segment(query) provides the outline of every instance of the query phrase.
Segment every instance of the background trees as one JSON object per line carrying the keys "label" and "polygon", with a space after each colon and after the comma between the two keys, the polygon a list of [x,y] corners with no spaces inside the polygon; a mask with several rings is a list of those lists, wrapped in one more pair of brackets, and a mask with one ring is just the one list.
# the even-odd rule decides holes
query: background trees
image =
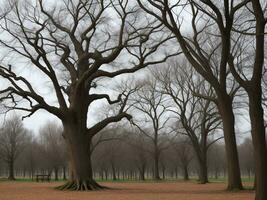
{"label": "background trees", "polygon": [[164,94],[158,91],[158,85],[155,79],[150,81],[144,82],[142,86],[138,89],[137,89],[136,93],[133,98],[129,101],[130,105],[135,113],[132,123],[136,126],[139,131],[151,141],[151,148],[152,149],[148,150],[151,154],[153,158],[154,162],[154,180],[160,180],[159,169],[159,159],[161,154],[164,149],[168,148],[168,142],[165,137],[173,131],[167,130],[167,126],[170,119],[167,115],[168,110],[169,106],[165,102],[166,100]]}
{"label": "background trees", "polygon": [[63,179],[66,179],[66,175],[67,159],[67,151],[65,142],[62,136],[62,131],[63,133],[62,127],[55,123],[51,122],[47,122],[43,127],[41,127],[39,132],[40,136],[40,143],[42,147],[41,149],[43,156],[48,163],[47,167],[51,173],[54,172],[54,176],[55,180],[59,180],[59,170],[62,170],[63,174]]}
{"label": "background trees", "polygon": [[166,68],[155,72],[155,77],[160,83],[161,92],[165,95],[170,98],[170,103],[174,105],[169,109],[175,116],[177,120],[177,124],[175,128],[176,133],[188,136],[192,144],[199,166],[199,177],[200,183],[208,183],[207,164],[207,151],[210,146],[219,139],[224,138],[217,135],[212,140],[209,136],[214,134],[220,126],[221,122],[216,106],[210,99],[204,99],[196,94],[201,94],[213,98],[213,89],[197,74],[195,74],[191,67],[185,61],[180,64],[176,61],[168,64]]}
{"label": "background trees", "polygon": [[[137,0],[141,8],[156,19],[162,22],[177,39],[178,43],[182,50],[184,55],[197,72],[212,86],[216,94],[215,98],[205,97],[215,102],[221,116],[224,130],[224,138],[226,146],[226,150],[228,170],[228,189],[242,189],[236,142],[235,129],[235,118],[232,105],[234,95],[238,88],[231,80],[231,76],[229,76],[228,60],[231,52],[231,31],[233,26],[235,14],[249,1],[236,2],[228,0],[220,3],[211,1],[191,1],[183,7],[181,1],[173,2],[166,0],[161,0],[156,2]],[[188,16],[187,21],[190,26],[187,26],[187,31],[190,27],[190,31],[185,33],[182,28],[183,13],[180,10],[190,9],[190,16]]]}
{"label": "background trees", "polygon": [[[152,154],[148,151],[152,150],[151,141],[143,134],[138,131],[138,130],[124,124],[108,127],[103,130],[102,142],[97,145],[92,153],[93,175],[96,180],[113,180],[114,176],[118,180],[133,180],[154,179],[154,164]],[[40,135],[32,135],[27,139],[25,148],[19,155],[16,160],[14,168],[14,173],[18,179],[35,179],[35,175],[39,174],[52,172],[52,179],[56,178],[55,167],[58,167],[58,180],[64,179],[64,166],[66,178],[70,177],[69,168],[70,168],[68,155],[63,152],[63,161],[60,157],[63,145],[51,146],[50,136],[46,139],[49,134],[49,130],[57,136],[61,136],[61,129],[59,125],[52,123],[48,121],[44,127],[40,129]],[[175,138],[171,135],[166,136],[168,140],[167,147],[161,154],[159,158],[159,173],[162,179],[170,180],[189,179],[195,179],[197,176],[198,164],[198,159],[191,141],[187,135],[178,134]],[[207,169],[209,179],[224,179],[227,175],[224,145],[219,141],[210,146],[207,153]],[[240,164],[242,176],[250,178],[253,180],[254,176],[253,155],[251,151],[253,149],[251,140],[247,139],[238,146],[240,158]],[[9,166],[0,158],[0,177],[8,177]],[[102,133],[93,139],[98,141]],[[64,143],[62,136],[59,144]],[[52,154],[52,150],[59,153]],[[53,132],[58,129],[60,132]],[[58,143],[57,137],[55,142]]]}
{"label": "background trees", "polygon": [[27,131],[23,126],[22,122],[19,116],[14,115],[9,119],[6,121],[4,127],[1,127],[0,138],[0,158],[8,165],[8,169],[9,173],[8,178],[10,180],[15,180],[15,176],[14,172],[15,162],[20,154],[21,154],[28,142],[29,136]]}

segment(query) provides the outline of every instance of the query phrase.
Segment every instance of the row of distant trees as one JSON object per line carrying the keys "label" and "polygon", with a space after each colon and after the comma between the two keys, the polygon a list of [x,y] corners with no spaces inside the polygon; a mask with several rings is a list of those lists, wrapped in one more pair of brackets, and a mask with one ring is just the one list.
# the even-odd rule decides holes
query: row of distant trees
{"label": "row of distant trees", "polygon": [[[158,171],[155,171],[153,149],[153,143],[146,136],[136,129],[131,132],[123,126],[116,126],[105,129],[93,142],[94,149],[92,149],[94,178],[105,180],[117,180],[121,179],[128,180],[165,179],[180,179],[189,180],[190,177],[201,179],[201,173],[198,159],[193,146],[189,138],[183,135],[170,138],[167,136],[164,140],[168,139],[173,140],[162,151],[158,160]],[[62,136],[62,127],[52,122],[47,122],[40,130],[38,135],[33,135],[32,132],[24,128],[21,119],[17,116],[13,116],[5,122],[0,135],[1,140],[0,153],[0,177],[7,177],[12,180],[16,178],[35,179],[35,174],[46,174],[50,173],[55,180],[66,179],[70,176],[69,169],[69,160]],[[223,144],[219,143],[214,143],[207,153],[207,175],[215,179],[227,176],[225,153],[225,148]],[[240,163],[242,175],[250,178],[254,178],[254,170],[251,139],[247,139],[237,148],[239,149]],[[161,137],[158,142],[164,142]]]}
{"label": "row of distant trees", "polygon": [[62,135],[62,127],[54,123],[47,123],[40,129],[38,137],[33,134],[31,130],[26,129],[23,125],[21,117],[14,115],[4,123],[0,133],[0,157],[1,163],[0,176],[7,176],[9,180],[15,180],[15,176],[21,177],[25,177],[34,179],[36,174],[42,174],[53,173],[55,177],[55,181],[59,179],[59,175],[62,174],[62,178],[66,180],[67,168],[67,160],[66,147]]}

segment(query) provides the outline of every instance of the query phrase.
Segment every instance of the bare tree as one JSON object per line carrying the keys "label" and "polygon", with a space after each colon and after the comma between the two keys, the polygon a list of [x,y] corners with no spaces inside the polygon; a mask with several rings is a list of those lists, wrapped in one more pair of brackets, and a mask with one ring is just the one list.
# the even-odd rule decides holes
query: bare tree
{"label": "bare tree", "polygon": [[214,134],[220,125],[221,121],[215,104],[211,100],[202,98],[193,94],[196,93],[201,93],[213,98],[213,90],[209,84],[205,83],[199,75],[194,73],[192,69],[185,60],[181,64],[177,62],[170,63],[170,65],[163,68],[154,72],[156,79],[160,81],[161,92],[169,97],[174,105],[170,110],[176,115],[178,123],[177,128],[177,132],[188,136],[193,146],[199,165],[199,181],[203,184],[208,182],[207,159],[207,154],[208,148],[222,137],[217,136],[217,138],[208,140],[208,136]]}
{"label": "bare tree", "polygon": [[169,130],[165,127],[170,119],[167,115],[166,116],[169,106],[165,104],[165,99],[164,94],[158,92],[158,86],[156,80],[151,77],[152,80],[143,83],[142,87],[136,92],[133,98],[129,101],[130,105],[133,109],[132,112],[136,113],[132,122],[138,130],[148,138],[152,143],[152,151],[150,151],[153,156],[154,164],[154,179],[158,180],[160,179],[159,170],[159,160],[161,152],[168,147],[168,142],[164,141],[164,136],[168,135]]}
{"label": "bare tree", "polygon": [[255,170],[255,164],[253,148],[252,140],[250,138],[246,138],[243,143],[239,145],[239,149],[240,161],[241,164],[240,164],[242,171],[243,169],[243,174],[249,177],[250,180],[252,175],[253,177]]}
{"label": "bare tree", "polygon": [[[249,26],[246,30],[238,23],[234,30],[240,34],[235,41],[234,47],[235,48],[230,57],[229,62],[230,69],[233,75],[240,85],[244,88],[248,95],[249,99],[249,113],[251,124],[251,132],[255,155],[256,189],[256,200],[262,200],[267,198],[267,192],[265,188],[267,184],[267,171],[266,173],[267,164],[266,135],[264,119],[264,114],[262,102],[263,95],[262,94],[262,84],[264,69],[265,47],[264,49],[265,39],[265,32],[267,20],[265,16],[267,3],[259,0],[250,0],[251,4],[247,6],[247,13],[245,21],[241,21],[242,24],[251,22]],[[246,66],[252,63],[249,72]],[[247,55],[252,53],[247,51],[252,51],[254,56],[252,57]],[[248,56],[254,63],[247,61]],[[254,42],[251,42],[251,37],[253,37]],[[246,37],[242,36],[246,34]]]}
{"label": "bare tree", "polygon": [[226,158],[225,149],[224,145],[219,143],[214,143],[216,144],[212,145],[208,152],[208,164],[209,172],[212,173],[213,173],[215,179],[217,179],[221,176],[222,176],[226,177],[226,170],[227,166],[226,162],[227,162]]}
{"label": "bare tree", "polygon": [[59,180],[59,170],[65,168],[67,164],[67,160],[66,145],[63,137],[62,136],[62,126],[61,128],[58,124],[51,122],[47,122],[44,126],[40,128],[39,132],[41,140],[41,143],[44,149],[44,155],[50,166],[50,170],[52,173],[52,169],[54,171],[55,181]]}
{"label": "bare tree", "polygon": [[[228,170],[228,190],[238,189],[242,189],[241,179],[238,158],[235,131],[235,119],[232,102],[235,94],[239,88],[231,81],[229,81],[229,75],[228,62],[231,50],[231,32],[235,19],[236,13],[249,2],[249,0],[239,1],[228,0],[221,2],[217,2],[210,0],[205,0],[178,1],[160,0],[155,2],[151,0],[145,1],[137,0],[141,8],[164,24],[176,38],[185,56],[198,73],[202,75],[205,80],[213,87],[216,94],[215,98],[206,97],[200,94],[199,95],[215,102],[217,106],[222,119],[225,139]],[[185,18],[187,22],[186,30],[191,29],[191,32],[184,33],[182,23]],[[187,12],[186,17],[183,17]]]}
{"label": "bare tree", "polygon": [[18,157],[21,153],[26,145],[27,139],[28,139],[26,130],[23,126],[21,119],[19,116],[14,115],[14,116],[9,119],[5,122],[4,127],[1,128],[0,137],[0,158],[5,162],[8,164],[9,175],[8,178],[10,180],[15,180],[14,169],[15,162]]}
{"label": "bare tree", "polygon": [[124,142],[125,142],[130,146],[132,150],[131,153],[133,154],[134,162],[135,165],[138,170],[139,174],[139,179],[143,181],[145,180],[145,174],[147,170],[148,166],[148,157],[150,156],[150,152],[147,148],[147,146],[149,143],[148,138],[143,134],[139,132],[141,131],[137,131],[137,133],[134,132],[129,134],[127,138],[125,138]]}
{"label": "bare tree", "polygon": [[42,156],[40,153],[39,148],[40,150],[40,145],[38,141],[39,138],[38,137],[31,134],[28,140],[27,139],[27,144],[25,147],[24,151],[23,151],[21,156],[19,157],[22,163],[24,168],[28,171],[29,176],[33,181],[36,171],[37,170],[38,170],[40,164],[43,164],[39,161]]}
{"label": "bare tree", "polygon": [[[6,57],[2,59],[0,74],[7,82],[7,87],[1,89],[2,98],[8,110],[16,109],[28,112],[30,116],[39,110],[43,109],[56,116],[62,121],[66,142],[68,146],[73,174],[73,179],[58,189],[85,190],[91,190],[101,188],[93,179],[91,162],[89,153],[91,141],[96,134],[110,123],[119,121],[124,118],[131,119],[131,116],[124,112],[123,106],[115,116],[111,116],[88,128],[87,118],[88,110],[92,103],[99,100],[106,100],[110,104],[120,103],[124,96],[120,94],[116,100],[112,100],[108,94],[101,94],[96,92],[101,81],[105,85],[105,80],[113,78],[126,73],[132,73],[145,67],[163,62],[169,57],[178,54],[175,48],[173,52],[161,50],[163,46],[172,38],[169,33],[164,33],[162,23],[148,17],[133,3],[126,0],[99,0],[86,1],[80,0],[73,1],[61,0],[53,4],[47,3],[43,0],[35,1],[8,1],[8,5],[12,10],[1,18],[1,32],[7,36],[0,39],[1,46],[8,51],[16,60],[11,60]],[[33,70],[42,77],[39,81],[46,80],[50,90],[52,101],[40,93],[34,82],[24,74],[18,72],[23,68],[17,64],[17,60],[27,63],[29,70]],[[22,97],[24,101],[23,105],[17,102]],[[125,57],[131,61],[126,63]]]}
{"label": "bare tree", "polygon": [[189,166],[194,156],[193,157],[193,152],[192,147],[190,143],[191,143],[187,138],[179,137],[178,137],[177,141],[174,142],[174,149],[176,153],[176,159],[178,160],[178,164],[181,169],[183,173],[183,178],[185,181],[189,180]]}

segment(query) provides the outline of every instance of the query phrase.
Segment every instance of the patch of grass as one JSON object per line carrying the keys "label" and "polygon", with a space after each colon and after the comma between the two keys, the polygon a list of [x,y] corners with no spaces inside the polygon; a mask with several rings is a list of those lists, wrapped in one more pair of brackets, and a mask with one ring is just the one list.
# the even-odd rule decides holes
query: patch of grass
{"label": "patch of grass", "polygon": [[[225,177],[219,177],[218,179],[212,178],[209,179],[210,182],[219,183],[226,183],[227,182],[227,178]],[[254,178],[244,177],[241,178],[241,179],[243,183],[253,183],[254,182]]]}
{"label": "patch of grass", "polygon": [[[94,180],[100,183],[104,182],[108,182],[113,183],[111,182],[118,183],[155,183],[174,182],[184,182],[184,180],[182,179],[164,179],[156,181],[157,180],[151,179],[147,179],[143,181],[142,180],[128,179],[119,179],[115,180],[111,179],[103,179],[105,180],[100,179],[96,179]],[[227,178],[223,177],[218,177],[218,179],[213,178],[209,178],[209,182],[212,183],[227,183]],[[19,177],[20,178],[15,178],[17,179],[13,182],[36,182],[36,179],[27,178],[23,178]],[[254,178],[244,177],[242,177],[242,182],[244,183],[248,183],[252,185],[253,185],[254,182]],[[190,182],[199,183],[197,177],[191,177],[189,181],[187,182]],[[53,179],[51,179],[50,182],[63,182],[66,180],[60,179],[57,181],[56,181]],[[0,182],[7,181],[11,181],[6,178],[0,178]],[[252,186],[247,186],[246,184],[245,189],[249,190],[253,188]],[[39,181],[40,183],[43,181]]]}
{"label": "patch of grass", "polygon": [[[36,182],[36,181],[35,177],[34,179],[28,178],[23,178],[19,177],[15,179],[16,180],[11,181],[6,178],[0,178],[0,182],[10,181],[11,182]],[[51,178],[50,182],[62,182],[65,180],[62,179],[58,179],[60,180],[56,181],[52,179]],[[46,182],[48,181],[43,181],[45,182]],[[41,182],[42,182],[42,181],[38,181]]]}

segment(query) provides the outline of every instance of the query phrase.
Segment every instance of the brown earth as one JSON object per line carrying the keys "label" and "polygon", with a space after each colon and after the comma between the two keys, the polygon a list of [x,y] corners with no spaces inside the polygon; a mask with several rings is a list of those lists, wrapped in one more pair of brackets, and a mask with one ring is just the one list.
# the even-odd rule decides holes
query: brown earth
{"label": "brown earth", "polygon": [[112,188],[107,190],[101,191],[79,192],[61,191],[55,190],[54,187],[60,185],[60,183],[43,183],[21,182],[0,182],[0,200],[252,200],[254,197],[254,192],[250,191],[231,192],[225,191],[225,184],[219,183],[211,183],[204,185],[188,182],[174,182],[152,183],[103,183],[101,184]]}

